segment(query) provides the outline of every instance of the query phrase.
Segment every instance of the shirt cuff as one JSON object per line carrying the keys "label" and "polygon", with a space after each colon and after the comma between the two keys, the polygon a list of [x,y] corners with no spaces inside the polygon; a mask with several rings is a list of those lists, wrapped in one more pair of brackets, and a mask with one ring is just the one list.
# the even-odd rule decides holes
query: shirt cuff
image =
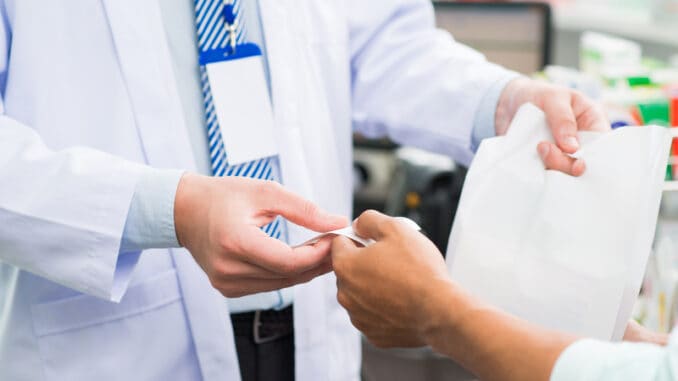
{"label": "shirt cuff", "polygon": [[178,170],[151,170],[142,175],[136,186],[126,221],[121,243],[121,253],[130,253],[153,248],[172,248],[180,246],[177,239],[174,222],[174,201],[178,185],[184,171]]}
{"label": "shirt cuff", "polygon": [[503,77],[492,85],[486,92],[482,99],[475,116],[471,139],[471,150],[475,153],[483,139],[496,136],[495,129],[495,117],[496,111],[500,97],[505,87],[513,80],[521,76],[521,75],[515,72],[509,72],[510,74]]}
{"label": "shirt cuff", "polygon": [[561,353],[555,365],[550,378],[551,381],[604,380],[641,380],[657,379],[653,376],[661,367],[662,363],[667,357],[668,352],[666,348],[644,343],[617,342],[613,343],[590,339],[583,339],[572,344]]}

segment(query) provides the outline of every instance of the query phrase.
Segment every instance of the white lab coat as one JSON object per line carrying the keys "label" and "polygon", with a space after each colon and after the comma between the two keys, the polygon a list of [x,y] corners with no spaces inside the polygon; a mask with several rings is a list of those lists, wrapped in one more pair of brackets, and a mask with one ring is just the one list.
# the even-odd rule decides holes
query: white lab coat
{"label": "white lab coat", "polygon": [[[195,165],[175,81],[157,0],[0,0],[0,80],[3,114],[0,118],[0,380],[236,380],[240,378],[227,307],[186,250],[156,250],[118,255],[121,233],[137,180],[148,166],[192,170]],[[471,125],[483,94],[507,73],[486,63],[480,55],[452,41],[446,33],[434,31],[431,4],[426,0],[261,0],[283,177],[288,188],[336,213],[351,214],[351,126],[368,135],[390,134],[394,139],[452,155],[460,161],[469,161]],[[330,274],[295,288],[297,381],[358,380],[360,353],[359,337],[335,299],[335,279]],[[290,232],[293,243],[305,240],[311,233],[295,227]]]}

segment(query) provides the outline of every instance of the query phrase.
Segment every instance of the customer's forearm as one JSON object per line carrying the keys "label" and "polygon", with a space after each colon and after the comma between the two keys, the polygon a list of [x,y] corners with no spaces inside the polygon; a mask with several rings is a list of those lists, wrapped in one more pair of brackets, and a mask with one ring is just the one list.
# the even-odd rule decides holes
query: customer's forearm
{"label": "customer's forearm", "polygon": [[454,359],[481,379],[487,381],[499,380],[506,381],[547,381],[557,359],[566,347],[574,341],[574,337],[543,329],[511,316],[476,300],[459,289],[453,283],[440,288],[440,292],[434,297],[438,311],[433,313],[432,326],[427,335],[429,344],[437,351]]}

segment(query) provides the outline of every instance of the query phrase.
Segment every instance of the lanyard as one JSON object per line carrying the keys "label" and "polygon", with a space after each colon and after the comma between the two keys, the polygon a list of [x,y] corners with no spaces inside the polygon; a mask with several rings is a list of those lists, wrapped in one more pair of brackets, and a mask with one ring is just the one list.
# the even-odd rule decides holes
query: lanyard
{"label": "lanyard", "polygon": [[235,54],[236,52],[237,43],[236,30],[238,26],[236,18],[235,9],[235,0],[224,0],[224,7],[222,13],[226,27],[229,31],[229,38],[230,42],[231,54]]}
{"label": "lanyard", "polygon": [[237,30],[239,26],[236,13],[234,0],[224,0],[224,6],[222,12],[222,16],[224,20],[225,28],[228,30],[229,46],[225,48],[215,49],[210,49],[199,54],[199,64],[202,66],[212,63],[250,57],[262,54],[260,49],[256,44],[250,43],[246,43],[238,44],[237,39]]}

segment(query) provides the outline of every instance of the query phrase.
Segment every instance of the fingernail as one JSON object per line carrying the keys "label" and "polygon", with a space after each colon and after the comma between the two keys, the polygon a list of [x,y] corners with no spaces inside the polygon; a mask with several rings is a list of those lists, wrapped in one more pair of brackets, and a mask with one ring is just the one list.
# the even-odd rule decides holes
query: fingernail
{"label": "fingernail", "polygon": [[542,160],[545,160],[548,155],[550,151],[550,146],[547,144],[541,144],[537,146],[538,152],[538,153]]}
{"label": "fingernail", "polygon": [[573,164],[572,169],[574,177],[575,176],[580,176],[585,172],[586,168],[585,162],[581,159],[577,159]]}
{"label": "fingernail", "polygon": [[579,149],[579,145],[578,140],[574,137],[572,136],[567,138],[566,137],[565,141],[567,145],[574,149]]}

